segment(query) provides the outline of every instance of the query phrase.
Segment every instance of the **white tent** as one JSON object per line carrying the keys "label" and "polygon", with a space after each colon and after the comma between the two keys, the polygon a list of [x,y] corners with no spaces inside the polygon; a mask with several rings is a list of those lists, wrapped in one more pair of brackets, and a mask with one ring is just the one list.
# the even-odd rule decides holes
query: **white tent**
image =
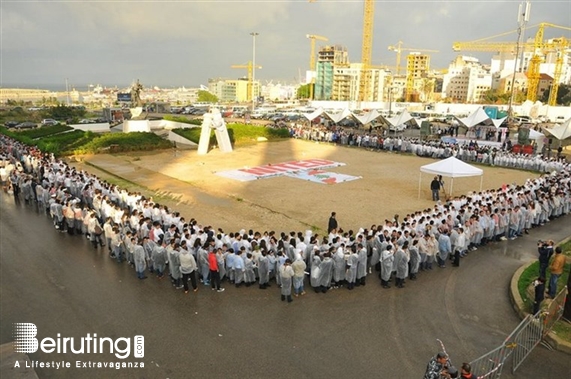
{"label": "white tent", "polygon": [[493,124],[496,128],[499,128],[502,124],[507,118],[508,117],[504,117],[500,119],[491,119],[491,120]]}
{"label": "white tent", "polygon": [[419,198],[420,198],[422,175],[423,172],[451,178],[450,189],[449,195],[451,195],[453,190],[453,182],[454,178],[464,177],[481,176],[480,185],[480,192],[482,188],[483,174],[483,170],[468,164],[454,157],[450,157],[427,165],[421,166],[419,178]]}
{"label": "white tent", "polygon": [[563,123],[550,129],[543,129],[547,132],[559,140],[563,140],[567,138],[571,137],[571,118],[569,118]]}
{"label": "white tent", "polygon": [[354,117],[363,125],[365,125],[380,117],[382,115],[375,109],[373,109],[373,110],[362,115],[355,115],[354,113]]}
{"label": "white tent", "polygon": [[306,113],[303,114],[305,118],[306,118],[310,121],[312,121],[323,114],[324,112],[323,108],[319,107],[321,108],[319,108],[313,112],[308,114]]}
{"label": "white tent", "polygon": [[392,126],[397,126],[402,125],[409,121],[413,119],[413,118],[407,110],[404,110],[401,114],[395,117],[387,118],[384,119]]}
{"label": "white tent", "polygon": [[458,119],[462,124],[468,128],[470,128],[484,121],[489,120],[489,117],[485,112],[482,107],[477,107],[479,108],[467,117],[465,118],[460,118]]}
{"label": "white tent", "polygon": [[343,111],[335,113],[329,112],[325,112],[325,115],[331,119],[334,123],[337,123],[342,120],[349,116],[353,115],[349,109],[344,109]]}

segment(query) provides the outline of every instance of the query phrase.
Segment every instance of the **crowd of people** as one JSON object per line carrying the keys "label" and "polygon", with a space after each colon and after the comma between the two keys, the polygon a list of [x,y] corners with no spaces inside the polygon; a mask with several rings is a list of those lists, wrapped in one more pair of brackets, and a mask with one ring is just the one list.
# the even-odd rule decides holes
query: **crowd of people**
{"label": "crowd of people", "polygon": [[383,288],[390,289],[392,282],[398,288],[404,288],[407,281],[417,280],[421,272],[430,272],[434,267],[445,268],[450,260],[453,266],[459,266],[462,257],[484,245],[516,238],[558,217],[568,214],[571,207],[571,166],[560,162],[556,170],[537,179],[530,179],[521,185],[510,185],[498,190],[489,190],[455,197],[446,202],[437,201],[433,207],[399,216],[381,223],[351,230],[340,227],[335,212],[330,217],[326,234],[319,235],[310,231],[259,231],[240,229],[230,232],[185,217],[178,212],[143,195],[111,184],[85,171],[78,170],[53,156],[4,136],[0,136],[0,151],[3,157],[2,182],[13,193],[15,200],[39,207],[50,217],[57,231],[88,237],[94,249],[106,249],[112,259],[132,265],[139,279],[143,280],[152,275],[160,280],[168,276],[174,288],[187,292],[198,290],[199,282],[221,293],[223,281],[239,287],[256,285],[262,291],[274,285],[280,288],[282,301],[292,302],[292,296],[305,296],[307,284],[316,294],[343,287],[352,290],[367,283],[367,275],[377,273]]}
{"label": "crowd of people", "polygon": [[521,169],[549,173],[555,171],[560,171],[567,165],[562,157],[548,157],[547,155],[537,154],[530,155],[513,153],[510,145],[504,144],[500,147],[494,147],[489,145],[479,144],[477,140],[460,143],[454,143],[441,141],[427,140],[391,135],[385,132],[359,132],[342,128],[328,128],[321,126],[297,125],[290,129],[290,133],[293,138],[297,138],[321,142],[333,143],[344,146],[351,146],[364,148],[372,150],[411,154],[423,157],[441,159],[453,156],[463,161],[502,167]]}

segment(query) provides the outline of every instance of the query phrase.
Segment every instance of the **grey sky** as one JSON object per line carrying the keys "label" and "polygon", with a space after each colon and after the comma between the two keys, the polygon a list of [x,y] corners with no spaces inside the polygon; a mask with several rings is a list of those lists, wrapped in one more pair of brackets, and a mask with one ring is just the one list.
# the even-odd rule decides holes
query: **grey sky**
{"label": "grey sky", "polygon": [[[363,0],[318,0],[311,4],[304,0],[273,0],[243,1],[235,0],[125,1],[50,1],[3,0],[1,4],[1,85],[14,84],[36,86],[69,82],[81,88],[96,83],[126,85],[139,78],[145,86],[199,86],[212,77],[232,78],[246,75],[246,70],[229,68],[233,64],[244,64],[252,59],[252,31],[260,33],[256,41],[256,62],[264,67],[256,72],[256,78],[293,82],[308,69],[310,44],[305,34],[315,34],[329,37],[329,44],[339,44],[348,47],[350,62],[360,61],[363,9]],[[386,49],[400,40],[408,47],[441,50],[432,56],[432,68],[445,68],[456,54],[451,49],[452,42],[477,39],[516,29],[519,1],[443,1],[413,0],[389,1],[377,0],[375,7],[373,50],[373,64],[395,65],[396,54]],[[571,0],[544,1],[534,0],[532,4],[530,25],[545,22],[571,27]],[[546,37],[565,36],[571,39],[571,31],[546,30]],[[479,53],[470,53],[482,59],[490,56]],[[502,40],[516,40],[514,34]]]}

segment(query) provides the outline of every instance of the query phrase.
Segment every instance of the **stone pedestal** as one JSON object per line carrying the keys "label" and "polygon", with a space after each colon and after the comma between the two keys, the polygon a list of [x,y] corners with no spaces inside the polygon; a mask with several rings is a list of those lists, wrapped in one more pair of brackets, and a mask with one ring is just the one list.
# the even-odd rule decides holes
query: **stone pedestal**
{"label": "stone pedestal", "polygon": [[150,132],[151,130],[149,120],[126,120],[123,124],[123,133],[138,132]]}

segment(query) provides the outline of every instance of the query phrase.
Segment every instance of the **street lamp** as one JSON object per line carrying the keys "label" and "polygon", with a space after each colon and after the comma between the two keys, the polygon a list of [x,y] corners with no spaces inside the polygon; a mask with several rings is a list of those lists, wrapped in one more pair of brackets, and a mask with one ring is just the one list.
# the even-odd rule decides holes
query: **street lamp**
{"label": "street lamp", "polygon": [[260,34],[256,32],[251,32],[250,35],[252,36],[253,42],[253,49],[252,70],[252,84],[251,82],[252,90],[251,88],[252,94],[252,111],[254,110],[257,96],[254,90],[255,86],[255,82],[256,56],[256,37]]}

